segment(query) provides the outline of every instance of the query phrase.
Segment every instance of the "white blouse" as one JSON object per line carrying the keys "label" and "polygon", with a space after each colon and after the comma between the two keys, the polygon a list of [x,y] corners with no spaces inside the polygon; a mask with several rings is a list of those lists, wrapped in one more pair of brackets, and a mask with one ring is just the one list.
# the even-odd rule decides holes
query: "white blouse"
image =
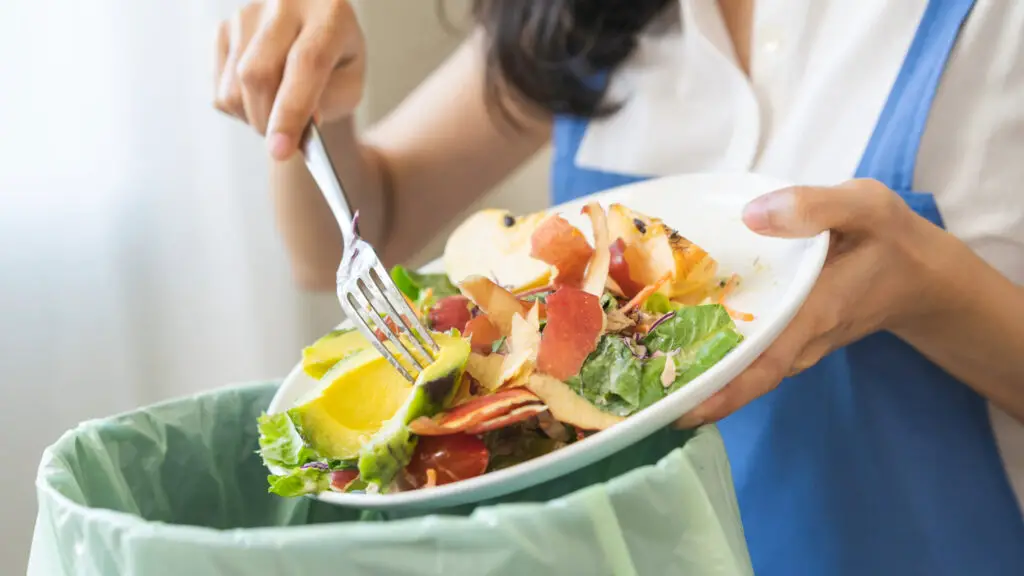
{"label": "white blouse", "polygon": [[[741,71],[716,0],[680,0],[679,9],[668,13],[642,35],[636,54],[612,77],[608,97],[626,104],[613,117],[589,123],[576,159],[579,166],[613,172],[656,176],[696,171],[755,171],[803,184],[835,184],[853,176],[925,10],[928,0],[756,0],[749,77]],[[977,0],[953,51],[934,102],[918,156],[914,189],[933,193],[948,229],[1015,283],[1024,283],[1024,0]],[[991,420],[1004,462],[1024,509],[1024,427],[997,408],[990,407]]]}

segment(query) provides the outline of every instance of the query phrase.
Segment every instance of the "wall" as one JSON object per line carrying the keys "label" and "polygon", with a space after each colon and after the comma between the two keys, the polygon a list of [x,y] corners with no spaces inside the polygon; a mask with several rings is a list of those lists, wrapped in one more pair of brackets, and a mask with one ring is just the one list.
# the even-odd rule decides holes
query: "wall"
{"label": "wall", "polygon": [[[468,14],[469,0],[414,1],[402,0],[364,0],[355,2],[367,37],[369,57],[368,89],[361,119],[365,122],[371,122],[383,116],[436,67],[461,40],[460,32],[468,29]],[[466,209],[467,213],[483,207],[501,207],[520,214],[546,207],[548,195],[548,166],[551,150],[545,149],[482,199]],[[452,227],[458,223],[457,219],[430,241],[415,261],[421,264],[440,255],[444,241]]]}

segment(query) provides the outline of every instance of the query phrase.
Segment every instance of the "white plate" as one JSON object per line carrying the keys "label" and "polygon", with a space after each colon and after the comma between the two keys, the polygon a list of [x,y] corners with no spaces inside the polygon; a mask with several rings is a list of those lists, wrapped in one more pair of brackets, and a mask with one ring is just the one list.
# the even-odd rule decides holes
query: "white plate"
{"label": "white plate", "polygon": [[[828,247],[828,233],[809,239],[773,239],[751,233],[740,220],[744,204],[758,195],[789,185],[784,182],[753,174],[695,174],[656,179],[614,189],[553,208],[582,230],[590,232],[589,220],[579,214],[586,201],[598,200],[603,206],[618,202],[650,216],[659,217],[718,260],[721,274],[739,273],[744,281],[729,302],[733,308],[755,314],[755,321],[736,323],[746,338],[720,362],[679,390],[615,426],[552,453],[512,467],[453,484],[394,494],[351,494],[327,492],[317,498],[336,505],[372,509],[425,509],[440,508],[497,497],[568,474],[618,451],[667,426],[729,383],[756,359],[782,331],[805,300],[823,265]],[[318,385],[302,371],[300,362],[287,377],[268,408],[269,414],[287,410]],[[435,261],[424,270],[441,271],[440,261]]]}

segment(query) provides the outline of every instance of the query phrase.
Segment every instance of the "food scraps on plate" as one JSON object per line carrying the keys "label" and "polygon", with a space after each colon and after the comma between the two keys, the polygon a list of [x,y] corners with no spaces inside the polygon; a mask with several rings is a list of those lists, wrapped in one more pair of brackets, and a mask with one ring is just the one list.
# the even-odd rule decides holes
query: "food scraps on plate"
{"label": "food scraps on plate", "polygon": [[660,220],[613,203],[608,209],[594,202],[582,209],[591,223],[593,242],[560,215],[540,213],[517,218],[501,210],[483,210],[466,219],[449,237],[443,258],[445,274],[423,274],[397,267],[391,273],[398,287],[429,326],[441,352],[411,385],[353,328],[329,332],[303,351],[302,369],[321,386],[288,411],[259,418],[260,453],[267,464],[286,471],[269,477],[271,492],[287,497],[330,491],[384,493],[422,489],[467,479],[533,459],[605,430],[681,388],[726,356],[743,339],[734,322],[751,320],[750,315],[731,310],[723,301],[738,284],[737,276],[721,277],[715,259]]}

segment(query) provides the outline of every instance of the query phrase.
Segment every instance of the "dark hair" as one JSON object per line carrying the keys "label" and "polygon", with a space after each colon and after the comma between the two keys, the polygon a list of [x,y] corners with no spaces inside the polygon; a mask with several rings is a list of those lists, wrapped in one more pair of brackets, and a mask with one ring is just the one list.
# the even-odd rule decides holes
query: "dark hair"
{"label": "dark hair", "polygon": [[605,116],[615,111],[620,103],[604,102],[606,84],[599,75],[612,71],[634,51],[639,33],[673,0],[473,0],[473,17],[486,36],[487,96],[489,104],[500,106],[508,119],[505,93],[536,111],[592,118]]}

